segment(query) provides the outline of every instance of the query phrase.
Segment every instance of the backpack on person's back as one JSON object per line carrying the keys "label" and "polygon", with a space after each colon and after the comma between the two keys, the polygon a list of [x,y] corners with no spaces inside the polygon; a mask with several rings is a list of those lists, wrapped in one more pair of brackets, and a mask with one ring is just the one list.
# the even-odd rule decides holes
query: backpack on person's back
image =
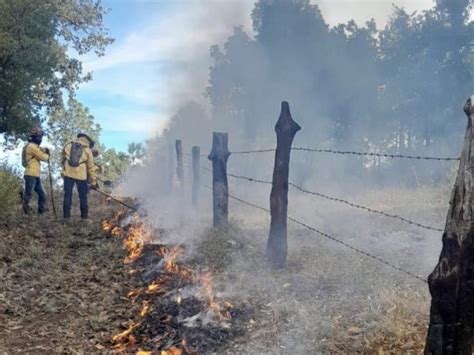
{"label": "backpack on person's back", "polygon": [[81,162],[81,158],[83,154],[84,148],[84,147],[80,142],[74,141],[70,143],[71,145],[70,153],[68,159],[67,157],[68,164],[72,167],[76,167],[81,166],[79,165],[86,162],[84,161]]}

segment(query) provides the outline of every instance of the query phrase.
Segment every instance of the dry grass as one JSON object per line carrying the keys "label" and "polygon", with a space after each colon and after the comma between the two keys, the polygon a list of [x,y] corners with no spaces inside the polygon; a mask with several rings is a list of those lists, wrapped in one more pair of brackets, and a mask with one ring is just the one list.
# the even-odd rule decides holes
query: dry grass
{"label": "dry grass", "polygon": [[[223,286],[231,297],[253,304],[256,314],[250,337],[229,346],[228,353],[303,354],[311,353],[352,354],[422,354],[428,321],[430,299],[426,284],[308,231],[290,224],[288,265],[284,270],[276,271],[269,269],[262,258],[268,233],[268,215],[235,203],[231,207],[233,214],[243,221],[241,235],[236,238],[243,247],[234,258],[234,263],[228,266],[222,277]],[[425,278],[435,265],[441,246],[441,233],[420,229],[397,221],[355,210],[334,203],[300,195],[290,195],[290,214],[354,246],[371,253]],[[450,189],[446,186],[425,186],[415,189],[386,189],[345,197],[350,200],[378,209],[391,212],[441,228],[446,214]],[[253,201],[253,193],[248,199]]]}
{"label": "dry grass", "polygon": [[42,216],[15,216],[5,217],[1,220],[0,237],[0,319],[0,353],[29,353],[33,354],[48,353],[103,353],[109,346],[111,337],[131,315],[130,304],[125,296],[132,286],[128,271],[123,264],[124,255],[119,240],[105,237],[101,232],[99,226],[99,219],[108,215],[112,212],[94,205],[91,212],[94,223],[86,224],[75,218],[68,224],[64,225],[54,220],[50,214]]}
{"label": "dry grass", "polygon": [[230,223],[229,225],[218,228],[211,228],[204,232],[201,238],[197,248],[194,262],[209,267],[215,271],[224,271],[227,266],[231,265],[236,254],[235,251],[240,249],[242,247],[239,241],[240,230],[234,223]]}
{"label": "dry grass", "polygon": [[384,303],[381,310],[379,320],[371,327],[356,325],[349,326],[339,319],[335,319],[333,325],[333,332],[327,350],[332,353],[351,353],[389,355],[408,354],[423,354],[428,321],[427,312],[427,299],[416,292],[408,293],[409,292],[398,293],[391,290],[384,290]]}

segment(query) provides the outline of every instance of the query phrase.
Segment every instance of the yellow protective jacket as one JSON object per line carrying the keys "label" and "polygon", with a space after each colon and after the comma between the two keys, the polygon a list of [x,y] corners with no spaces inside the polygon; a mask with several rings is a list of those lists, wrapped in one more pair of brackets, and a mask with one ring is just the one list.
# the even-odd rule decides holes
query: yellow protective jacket
{"label": "yellow protective jacket", "polygon": [[89,147],[89,141],[84,137],[79,138],[75,141],[81,143],[84,148],[81,156],[80,163],[78,167],[73,167],[69,165],[69,159],[71,150],[72,142],[68,143],[63,149],[62,156],[62,176],[72,178],[78,180],[88,180],[92,185],[96,185],[96,172],[93,155],[91,150]]}
{"label": "yellow protective jacket", "polygon": [[27,176],[39,177],[41,172],[41,161],[46,161],[49,159],[49,155],[41,148],[37,144],[32,142],[28,142],[25,149],[26,165],[24,175]]}

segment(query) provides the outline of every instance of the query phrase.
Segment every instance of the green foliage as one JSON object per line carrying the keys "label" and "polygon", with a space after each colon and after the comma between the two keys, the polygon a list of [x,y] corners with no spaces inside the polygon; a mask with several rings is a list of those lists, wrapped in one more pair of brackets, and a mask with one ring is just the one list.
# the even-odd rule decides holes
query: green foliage
{"label": "green foliage", "polygon": [[83,132],[87,134],[98,143],[100,137],[101,129],[100,125],[96,124],[94,117],[89,111],[89,109],[75,99],[71,98],[68,101],[68,106],[64,108],[60,107],[53,110],[48,118],[48,139],[53,146],[52,155],[52,160],[55,170],[60,169],[61,154],[64,146],[71,141],[74,140],[79,132]]}
{"label": "green foliage", "polygon": [[19,205],[20,199],[19,192],[21,191],[22,185],[21,179],[18,176],[18,172],[3,162],[4,163],[0,163],[0,214],[4,214],[8,212],[14,211],[15,206]]}
{"label": "green foliage", "polygon": [[75,99],[69,98],[67,108],[57,108],[51,112],[48,118],[48,138],[53,146],[52,154],[53,158],[52,160],[55,171],[59,172],[61,168],[60,164],[61,160],[62,149],[67,143],[76,138],[77,133],[83,132],[89,135],[96,143],[96,147],[99,151],[99,156],[94,160],[100,168],[98,173],[101,180],[117,181],[127,170],[132,163],[137,163],[144,155],[144,147],[139,143],[133,143],[129,145],[129,149],[130,155],[122,152],[118,152],[114,149],[108,149],[100,142],[101,126],[95,123],[95,118],[89,111],[89,109]]}
{"label": "green foliage", "polygon": [[114,148],[106,149],[102,146],[101,150],[101,154],[97,160],[99,165],[103,168],[103,172],[100,177],[106,180],[112,181],[116,181],[122,177],[131,165],[131,160],[130,156],[122,152],[117,152]]}
{"label": "green foliage", "polygon": [[146,152],[146,150],[143,144],[141,143],[130,143],[127,150],[129,157],[132,166],[139,165],[144,157]]}
{"label": "green foliage", "polygon": [[103,55],[106,46],[112,42],[103,24],[103,17],[106,11],[99,0],[0,0],[0,73],[0,132],[14,138],[27,131],[32,125],[41,121],[45,112],[61,108],[63,104],[63,91],[73,96],[79,84],[91,79],[91,74],[83,73],[81,62],[70,54],[75,52],[81,56],[92,51],[99,56]]}

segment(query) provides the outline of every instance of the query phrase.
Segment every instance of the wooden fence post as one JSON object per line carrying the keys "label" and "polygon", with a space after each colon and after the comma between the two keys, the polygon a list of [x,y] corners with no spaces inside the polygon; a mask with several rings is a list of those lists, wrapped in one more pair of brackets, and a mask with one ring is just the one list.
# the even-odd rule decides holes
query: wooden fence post
{"label": "wooden fence post", "polygon": [[193,146],[192,149],[192,170],[193,174],[192,191],[192,202],[194,207],[197,208],[199,204],[199,199],[200,177],[200,147],[198,146]]}
{"label": "wooden fence post", "polygon": [[177,177],[179,185],[180,190],[183,191],[184,189],[184,177],[183,158],[182,141],[180,140],[176,140],[175,143],[176,153],[177,159],[176,164],[177,162],[176,169]]}
{"label": "wooden fence post", "polygon": [[171,192],[173,190],[174,186],[174,171],[175,167],[174,160],[174,149],[173,145],[169,142],[168,149],[168,184],[169,190],[167,191]]}
{"label": "wooden fence post", "polygon": [[429,327],[424,354],[437,355],[473,354],[474,349],[474,222],[473,165],[474,159],[474,132],[473,128],[474,114],[474,95],[465,103],[464,110],[468,117],[468,123],[461,158],[455,183],[452,193],[446,223],[445,231],[442,238],[443,245],[438,264],[428,278],[430,292],[432,297]]}
{"label": "wooden fence post", "polygon": [[288,198],[288,186],[290,153],[293,140],[296,134],[301,128],[292,118],[288,102],[282,102],[280,115],[275,127],[277,138],[277,145],[275,157],[271,195],[270,197],[271,223],[269,236],[267,244],[267,256],[270,262],[276,267],[283,267],[286,261],[287,253],[287,220]]}
{"label": "wooden fence post", "polygon": [[227,168],[227,161],[231,153],[228,150],[228,133],[223,133],[213,132],[213,140],[212,149],[207,159],[212,160],[213,183],[213,225],[216,227],[227,224],[228,220],[228,191]]}

